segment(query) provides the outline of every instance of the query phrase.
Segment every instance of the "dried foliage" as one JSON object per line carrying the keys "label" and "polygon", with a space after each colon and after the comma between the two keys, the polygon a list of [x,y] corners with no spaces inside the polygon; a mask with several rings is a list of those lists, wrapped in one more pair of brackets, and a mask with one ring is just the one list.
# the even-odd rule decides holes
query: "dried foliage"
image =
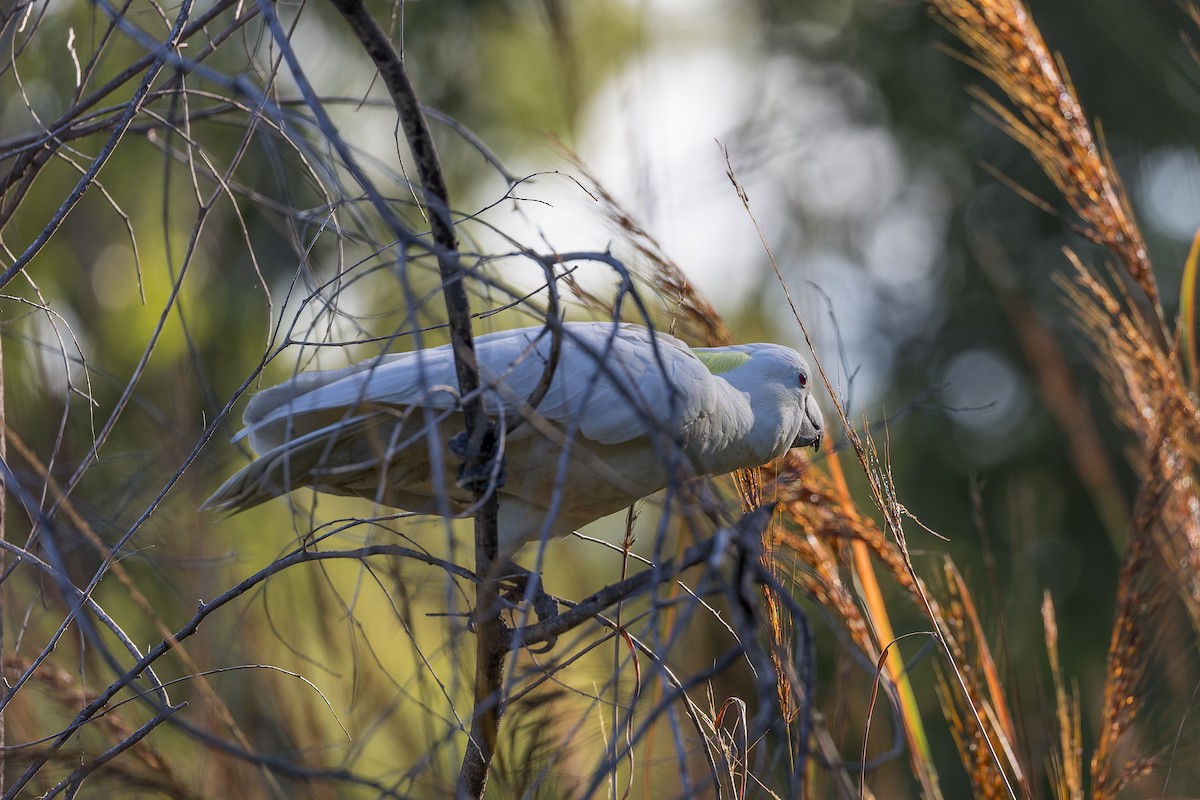
{"label": "dried foliage", "polygon": [[1082,800],[1085,796],[1085,775],[1082,757],[1081,717],[1077,690],[1068,695],[1059,658],[1059,630],[1053,602],[1047,591],[1043,596],[1042,612],[1045,641],[1053,679],[1055,720],[1058,734],[1056,744],[1057,749],[1049,755],[1052,787],[1058,800]]}
{"label": "dried foliage", "polygon": [[[1003,754],[1003,768],[1028,792],[1024,769],[1018,756],[1021,751],[1017,731],[1008,707],[1004,683],[997,670],[979,614],[964,579],[950,559],[944,559],[944,633],[955,662],[966,679],[967,695],[960,694],[943,678],[939,681],[940,695],[954,734],[959,753],[970,779],[975,798],[1000,798],[1009,796],[1009,788],[994,760],[992,753]],[[980,710],[978,718],[971,713],[971,708]]]}
{"label": "dried foliage", "polygon": [[[1116,797],[1129,783],[1162,768],[1153,741],[1138,724],[1147,694],[1146,671],[1156,649],[1164,604],[1173,593],[1192,619],[1193,636],[1200,632],[1200,499],[1194,477],[1200,439],[1196,398],[1186,376],[1178,343],[1192,341],[1190,329],[1173,338],[1167,333],[1158,292],[1145,244],[1108,154],[1090,126],[1060,60],[1052,56],[1024,5],[1016,0],[930,0],[935,10],[972,53],[966,59],[997,84],[1011,105],[979,94],[1005,127],[1031,153],[1083,223],[1079,232],[1111,253],[1141,295],[1110,290],[1072,251],[1065,253],[1075,272],[1062,282],[1081,326],[1096,345],[1095,363],[1105,379],[1116,416],[1135,434],[1140,447],[1135,458],[1141,482],[1117,587],[1117,609],[1108,653],[1107,676],[1097,747],[1091,759],[1091,797]],[[1058,664],[1052,610],[1047,601],[1047,637],[1055,679],[1060,748],[1057,792],[1064,797],[1081,797],[1084,791],[1078,769],[1078,714],[1067,701]],[[1182,302],[1186,310],[1196,301],[1189,291]]]}
{"label": "dried foliage", "polygon": [[1161,763],[1135,725],[1148,688],[1142,678],[1154,646],[1153,637],[1167,592],[1182,601],[1196,634],[1200,631],[1200,499],[1194,477],[1200,439],[1200,424],[1195,395],[1187,385],[1178,350],[1163,350],[1131,309],[1132,300],[1116,296],[1071,253],[1066,253],[1075,269],[1074,283],[1063,282],[1081,325],[1098,348],[1096,359],[1118,416],[1136,436],[1140,444],[1138,471],[1141,481],[1117,588],[1117,611],[1109,651],[1100,740],[1092,760],[1092,791],[1094,797],[1115,797],[1131,780],[1148,775]]}

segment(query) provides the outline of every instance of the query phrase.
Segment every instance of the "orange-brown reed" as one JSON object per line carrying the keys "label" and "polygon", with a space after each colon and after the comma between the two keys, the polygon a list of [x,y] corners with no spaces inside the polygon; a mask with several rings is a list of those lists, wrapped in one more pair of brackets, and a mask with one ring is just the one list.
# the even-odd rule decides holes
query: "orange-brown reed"
{"label": "orange-brown reed", "polygon": [[[969,678],[965,681],[970,706],[980,711],[979,720],[963,711],[968,708],[957,695],[955,684],[945,677],[940,677],[938,683],[939,692],[960,756],[972,785],[975,798],[1008,798],[1010,789],[998,771],[993,753],[998,754],[1017,785],[1028,790],[1022,760],[1014,748],[1019,741],[1002,681],[988,645],[983,623],[964,579],[950,558],[945,557],[943,563],[945,601],[942,606],[945,623],[943,633],[961,673]],[[978,746],[983,737],[991,742],[992,748]]]}

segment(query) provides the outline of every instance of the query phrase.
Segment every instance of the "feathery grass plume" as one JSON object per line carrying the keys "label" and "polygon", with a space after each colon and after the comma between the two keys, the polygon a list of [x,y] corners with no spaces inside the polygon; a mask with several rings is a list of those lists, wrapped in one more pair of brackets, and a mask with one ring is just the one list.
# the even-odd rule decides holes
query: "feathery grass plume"
{"label": "feathery grass plume", "polygon": [[1185,385],[1177,352],[1165,352],[1150,340],[1124,302],[1088,271],[1069,250],[1067,254],[1075,269],[1074,283],[1063,282],[1074,306],[1077,322],[1098,348],[1097,361],[1118,417],[1136,434],[1144,454],[1138,467],[1141,482],[1117,587],[1117,611],[1107,656],[1105,693],[1098,744],[1090,765],[1093,797],[1115,797],[1129,782],[1153,772],[1159,763],[1136,726],[1148,689],[1144,680],[1150,654],[1161,632],[1161,615],[1166,593],[1174,589],[1189,617],[1194,633],[1200,630],[1200,497],[1197,492],[1196,465],[1200,433],[1196,400]]}
{"label": "feathery grass plume", "polygon": [[1100,727],[1100,737],[1091,760],[1092,796],[1098,800],[1115,797],[1129,782],[1152,772],[1157,764],[1152,757],[1143,755],[1136,734],[1135,723],[1144,703],[1145,652],[1149,649],[1148,638],[1154,630],[1154,617],[1161,605],[1161,596],[1147,580],[1153,558],[1149,531],[1156,524],[1158,515],[1153,506],[1165,487],[1160,483],[1143,486],[1133,525],[1134,531],[1119,576],[1116,619],[1111,636],[1107,659],[1105,688]]}
{"label": "feathery grass plume", "polygon": [[[881,453],[869,429],[865,428],[861,437],[851,425],[839,403],[838,410],[848,438],[869,485],[871,497],[883,518],[883,523],[898,556],[900,567],[909,577],[905,584],[911,587],[910,597],[934,627],[932,635],[939,644],[972,715],[978,717],[980,712],[969,699],[979,692],[968,687],[973,678],[972,673],[959,668],[944,634],[946,620],[938,603],[926,590],[911,559],[904,527],[904,519],[908,514],[898,499],[890,465],[890,454],[886,449]],[[887,663],[900,687],[902,716],[909,741],[914,772],[921,781],[925,796],[941,797],[936,769],[923,730],[923,723],[906,674],[893,656]],[[877,586],[869,559],[863,558],[861,545],[855,543],[855,574],[863,584],[877,637],[890,643],[897,638],[890,633],[887,611]],[[993,752],[991,757],[998,762],[1000,756]],[[1001,779],[1007,781],[1007,777],[1002,771]],[[991,749],[990,740],[985,740],[987,747]]]}
{"label": "feathery grass plume", "polygon": [[1084,776],[1083,772],[1081,718],[1077,688],[1068,697],[1059,660],[1057,619],[1050,594],[1047,590],[1043,595],[1042,613],[1045,642],[1055,691],[1055,719],[1058,729],[1058,749],[1048,756],[1053,790],[1058,800],[1084,800]]}
{"label": "feathery grass plume", "polygon": [[1142,512],[1157,517],[1135,519],[1131,536],[1152,535],[1170,571],[1174,572],[1195,631],[1200,632],[1200,518],[1193,509],[1200,507],[1200,498],[1192,473],[1200,442],[1200,409],[1184,381],[1178,354],[1161,350],[1148,338],[1127,310],[1129,302],[1122,302],[1088,271],[1073,252],[1066,252],[1075,268],[1075,283],[1062,282],[1075,308],[1076,319],[1098,348],[1098,364],[1119,419],[1135,433],[1147,455],[1142,469],[1143,491],[1162,483],[1161,503]]}
{"label": "feathery grass plume", "polygon": [[1174,356],[1165,352],[1150,340],[1134,318],[1125,311],[1127,305],[1093,275],[1073,251],[1066,249],[1064,253],[1074,268],[1074,282],[1060,278],[1060,283],[1072,304],[1077,322],[1098,348],[1097,365],[1120,421],[1136,434],[1144,450],[1151,448],[1163,427],[1164,398],[1183,392],[1185,402],[1187,393],[1179,383],[1179,372]]}
{"label": "feathery grass plume", "polygon": [[1115,797],[1131,781],[1159,770],[1166,763],[1154,750],[1154,741],[1137,726],[1151,690],[1155,689],[1146,673],[1154,650],[1163,646],[1168,635],[1163,610],[1172,588],[1190,618],[1193,632],[1200,631],[1200,521],[1197,517],[1200,499],[1197,495],[1196,445],[1200,438],[1196,425],[1196,409],[1190,398],[1178,387],[1161,395],[1160,428],[1141,469],[1142,483],[1135,507],[1129,547],[1120,572],[1117,597],[1117,615],[1109,646],[1100,737],[1091,767],[1094,798]]}
{"label": "feathery grass plume", "polygon": [[[943,634],[963,674],[971,677],[966,682],[968,695],[955,691],[944,676],[938,676],[939,696],[976,798],[1004,798],[1010,796],[1010,785],[999,773],[991,752],[1002,753],[1012,784],[1020,788],[1024,797],[1034,796],[1028,782],[1029,771],[1021,762],[1017,734],[1004,692],[1004,686],[995,665],[980,618],[965,581],[949,556],[943,560],[944,593],[945,601],[941,605],[944,621]],[[968,703],[981,712],[978,719],[970,712]]]}
{"label": "feathery grass plume", "polygon": [[961,57],[995,83],[1013,105],[1011,109],[980,89],[973,92],[998,119],[1003,127],[1032,154],[1081,220],[1080,234],[1112,251],[1145,294],[1153,310],[1150,322],[1163,342],[1168,342],[1159,297],[1144,239],[1130,209],[1128,199],[1103,143],[1092,131],[1062,62],[1050,52],[1024,4],[1017,0],[930,0],[933,10],[951,32],[970,48],[971,55]]}
{"label": "feathery grass plume", "polygon": [[[822,379],[831,390],[830,397],[861,468],[868,479],[872,500],[883,515],[887,530],[894,540],[903,569],[910,576],[914,599],[934,627],[931,635],[939,643],[964,694],[968,693],[966,683],[969,679],[959,670],[941,633],[943,621],[937,603],[924,591],[910,557],[903,528],[903,518],[909,515],[898,501],[890,467],[890,455],[881,456],[868,428],[860,438],[847,415],[846,410],[815,351],[812,338],[801,317],[773,254],[770,244],[751,207],[748,195],[736,177],[726,150],[727,175],[757,232],[797,324],[810,348],[814,350],[814,363]],[[900,715],[910,746],[913,769],[926,797],[937,798],[941,796],[938,776],[924,731],[924,726],[906,669],[894,644],[902,637],[893,634],[889,614],[865,548],[861,542],[853,542],[848,550],[854,555],[849,568],[861,587],[862,599],[877,642],[883,649],[882,667],[886,669],[899,692]],[[836,458],[830,458],[830,474],[844,499],[843,508],[848,518],[858,516],[847,490]],[[860,791],[865,781],[864,769],[860,774]],[[972,714],[977,717],[979,712],[968,702]],[[992,758],[999,763],[999,756],[992,752]],[[1008,778],[1001,772],[1002,781]],[[862,756],[865,765],[865,748]]]}
{"label": "feathery grass plume", "polygon": [[[695,288],[678,265],[666,255],[655,239],[621,205],[591,172],[577,155],[559,141],[557,146],[586,182],[580,186],[600,204],[600,210],[622,235],[622,244],[633,252],[629,266],[632,274],[646,281],[653,287],[652,297],[663,298],[669,332],[691,343],[701,342],[702,346],[719,347],[737,344],[736,340],[723,318],[706,298]],[[572,292],[586,305],[610,311],[611,299],[599,297],[568,279]]]}
{"label": "feathery grass plume", "polygon": [[[914,773],[922,782],[926,796],[939,797],[940,790],[919,706],[898,647],[888,646],[898,640],[869,555],[874,552],[918,606],[923,589],[907,568],[899,548],[871,522],[859,513],[849,493],[836,455],[829,462],[831,482],[818,472],[816,481],[805,480],[785,456],[770,488],[778,499],[788,524],[779,531],[780,551],[805,554],[805,544],[819,552],[828,552],[832,561],[835,546],[838,561],[856,583],[865,615],[855,605],[853,620],[863,620],[860,630],[850,626],[848,617],[843,617],[861,651],[878,664],[884,647],[883,665],[898,694],[900,716],[908,743]],[[841,585],[841,579],[835,567],[833,574]],[[826,489],[823,495],[815,490]]]}

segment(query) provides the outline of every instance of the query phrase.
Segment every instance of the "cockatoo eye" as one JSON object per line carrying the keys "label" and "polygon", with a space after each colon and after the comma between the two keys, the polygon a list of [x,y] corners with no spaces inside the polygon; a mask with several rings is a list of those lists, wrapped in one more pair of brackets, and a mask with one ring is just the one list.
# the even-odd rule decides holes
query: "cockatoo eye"
{"label": "cockatoo eye", "polygon": [[806,388],[808,381],[808,377],[805,371],[800,371],[798,375],[798,384],[800,388]]}

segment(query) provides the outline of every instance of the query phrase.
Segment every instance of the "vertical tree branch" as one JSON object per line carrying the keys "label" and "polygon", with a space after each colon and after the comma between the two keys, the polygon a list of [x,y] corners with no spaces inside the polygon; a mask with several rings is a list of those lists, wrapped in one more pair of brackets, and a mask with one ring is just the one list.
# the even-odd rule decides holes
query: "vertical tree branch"
{"label": "vertical tree branch", "polygon": [[[459,257],[447,189],[436,149],[418,99],[401,58],[383,30],[360,0],[331,0],[354,31],[376,67],[396,107],[417,168],[429,214],[432,235],[435,242],[447,313],[469,445],[466,470],[477,475],[495,455],[495,437],[492,422],[487,418],[479,388],[480,380],[470,321],[470,305],[465,283],[466,274]],[[475,557],[478,576],[476,607],[473,616],[477,643],[474,708],[470,737],[459,774],[457,793],[458,797],[483,797],[503,707],[501,693],[504,660],[507,653],[508,632],[500,615],[494,566],[498,550],[498,497],[488,486],[481,483],[474,488],[478,510],[475,516]]]}

